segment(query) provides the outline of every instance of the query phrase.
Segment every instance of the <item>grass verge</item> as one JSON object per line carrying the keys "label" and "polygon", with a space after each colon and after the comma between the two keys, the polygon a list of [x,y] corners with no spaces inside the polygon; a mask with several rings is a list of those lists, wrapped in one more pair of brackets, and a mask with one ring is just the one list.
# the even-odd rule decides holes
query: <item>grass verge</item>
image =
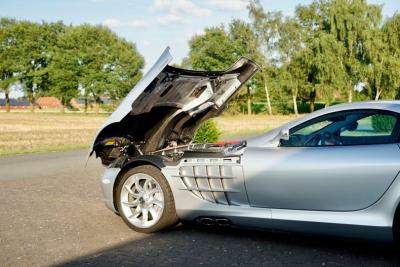
{"label": "grass verge", "polygon": [[[0,113],[0,156],[43,152],[73,150],[78,149],[84,149],[89,147],[97,130],[105,120],[108,114],[94,115],[96,114],[82,114],[39,112],[32,113],[28,112],[18,112],[4,113]],[[242,138],[259,134],[276,127],[294,118],[293,116],[242,115],[236,116],[226,116],[214,118],[222,134],[221,139],[228,139],[238,137]]]}
{"label": "grass verge", "polygon": [[90,146],[87,144],[80,144],[76,145],[67,145],[55,146],[41,147],[30,149],[26,149],[7,151],[0,151],[0,157],[2,156],[6,156],[21,155],[35,153],[40,153],[57,152],[74,150],[87,149],[89,149]]}

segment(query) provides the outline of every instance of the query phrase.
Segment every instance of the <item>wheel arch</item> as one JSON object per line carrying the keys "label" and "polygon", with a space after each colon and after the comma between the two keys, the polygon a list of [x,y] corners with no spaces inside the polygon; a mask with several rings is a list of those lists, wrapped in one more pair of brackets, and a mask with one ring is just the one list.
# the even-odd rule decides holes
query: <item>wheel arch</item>
{"label": "wheel arch", "polygon": [[393,230],[393,237],[396,242],[400,242],[400,203],[398,203],[397,207],[394,214],[393,221],[392,232]]}
{"label": "wheel arch", "polygon": [[162,158],[158,156],[148,155],[142,155],[144,156],[139,156],[131,159],[124,163],[114,183],[113,188],[113,204],[116,211],[119,212],[116,203],[116,193],[118,186],[119,182],[125,173],[126,172],[131,169],[139,166],[150,165],[154,166],[155,167],[160,170],[165,166]]}

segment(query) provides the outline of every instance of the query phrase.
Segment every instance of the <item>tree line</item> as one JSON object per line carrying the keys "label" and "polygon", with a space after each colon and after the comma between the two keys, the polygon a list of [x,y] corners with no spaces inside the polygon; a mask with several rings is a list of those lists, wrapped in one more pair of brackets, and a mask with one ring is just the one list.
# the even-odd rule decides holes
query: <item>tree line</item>
{"label": "tree line", "polygon": [[281,113],[293,112],[298,115],[300,103],[310,111],[314,111],[316,103],[326,107],[336,102],[350,102],[358,100],[400,99],[400,14],[395,14],[383,21],[382,14],[382,6],[369,4],[363,0],[317,0],[308,5],[298,5],[293,16],[285,16],[280,12],[266,12],[258,0],[251,0],[248,6],[249,22],[234,19],[229,24],[205,29],[204,33],[193,37],[189,42],[190,50],[188,57],[183,60],[182,65],[196,69],[215,70],[226,68],[241,56],[246,56],[254,60],[261,66],[261,70],[239,93],[229,107],[231,113],[244,112],[250,113],[254,112]]}
{"label": "tree line", "polygon": [[107,96],[117,100],[124,97],[141,77],[144,64],[144,59],[138,52],[134,44],[119,37],[107,27],[84,24],[79,26],[65,25],[61,22],[49,23],[37,23],[26,21],[19,21],[7,18],[0,18],[0,90],[5,94],[7,111],[9,111],[10,100],[9,96],[12,85],[18,84],[23,90],[25,95],[31,104],[32,112],[35,106],[35,99],[40,96],[55,96],[62,102],[62,110],[67,106],[72,98],[81,97],[85,99],[85,110],[89,99],[96,103],[96,111],[101,101],[100,96]]}
{"label": "tree line", "polygon": [[[267,12],[258,0],[251,0],[247,8],[249,17],[248,21],[233,19],[229,24],[206,28],[203,34],[196,35],[189,40],[189,53],[180,65],[185,68],[204,70],[219,70],[227,68],[242,56],[252,59],[260,65],[261,71],[244,86],[229,104],[228,113],[292,113],[306,112],[340,102],[349,102],[360,100],[400,99],[400,15],[396,13],[390,18],[382,19],[382,6],[369,4],[364,0],[314,0],[311,4],[297,6],[293,16],[285,16],[280,12]],[[118,101],[125,96],[141,77],[144,60],[134,44],[119,37],[108,28],[101,26],[83,25],[77,26],[65,25],[61,22],[49,23],[38,23],[2,18],[0,22],[0,88],[8,100],[11,86],[18,83],[22,87],[33,108],[36,97],[49,95],[58,97],[65,107],[73,97],[81,97],[99,104],[101,96],[107,96]]]}

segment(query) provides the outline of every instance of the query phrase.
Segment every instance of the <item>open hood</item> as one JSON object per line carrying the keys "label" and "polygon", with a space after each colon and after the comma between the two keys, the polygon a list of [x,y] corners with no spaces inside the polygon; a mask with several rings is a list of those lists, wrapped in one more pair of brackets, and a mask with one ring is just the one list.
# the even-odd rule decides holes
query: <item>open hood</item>
{"label": "open hood", "polygon": [[128,143],[133,144],[135,148],[133,153],[143,154],[161,149],[170,146],[176,146],[190,143],[198,126],[205,120],[220,115],[227,103],[239,88],[258,71],[259,67],[253,62],[243,57],[226,70],[213,72],[186,70],[167,65],[173,59],[167,48],[160,57],[155,64],[131,91],[98,131],[90,150],[90,155],[95,151],[97,157],[105,157],[104,149],[107,145],[116,146],[124,146]]}

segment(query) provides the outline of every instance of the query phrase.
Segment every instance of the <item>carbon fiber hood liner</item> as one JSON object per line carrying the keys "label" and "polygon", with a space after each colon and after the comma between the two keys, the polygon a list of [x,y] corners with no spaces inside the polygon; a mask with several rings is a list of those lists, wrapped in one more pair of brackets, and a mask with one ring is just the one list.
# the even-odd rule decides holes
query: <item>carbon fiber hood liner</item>
{"label": "carbon fiber hood liner", "polygon": [[246,58],[242,58],[225,71],[214,71],[216,72],[185,70],[167,65],[172,58],[167,49],[157,62],[128,95],[99,131],[93,143],[90,153],[95,151],[98,157],[104,146],[104,141],[110,138],[125,138],[134,144],[140,153],[150,152],[166,147],[172,143],[176,145],[188,144],[192,139],[198,126],[206,119],[220,115],[228,102],[239,88],[258,71],[259,67],[253,62]]}

